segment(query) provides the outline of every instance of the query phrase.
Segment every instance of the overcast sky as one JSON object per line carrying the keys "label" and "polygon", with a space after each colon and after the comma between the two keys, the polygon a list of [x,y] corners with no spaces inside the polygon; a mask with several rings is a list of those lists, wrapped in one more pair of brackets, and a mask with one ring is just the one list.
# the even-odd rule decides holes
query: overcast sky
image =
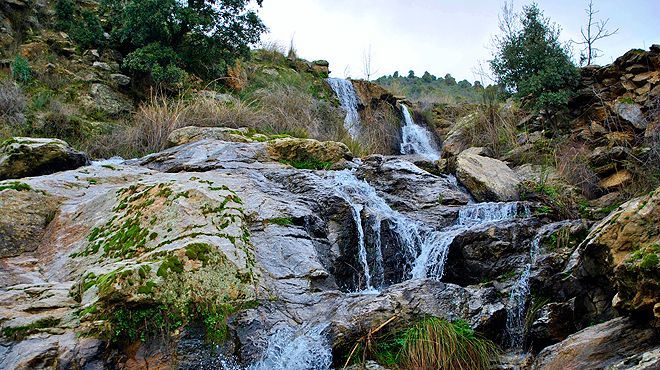
{"label": "overcast sky", "polygon": [[[473,81],[480,78],[475,75],[475,67],[491,58],[490,39],[498,30],[498,15],[503,4],[502,0],[264,0],[259,14],[271,32],[264,38],[288,46],[292,38],[299,56],[308,60],[325,59],[329,61],[333,77],[364,78],[363,56],[371,47],[372,73],[376,77],[396,71],[405,75],[411,68],[420,77],[425,70],[439,77],[450,73],[459,80],[466,79]],[[601,12],[596,16],[603,19],[610,18],[609,29],[620,28],[618,34],[600,41],[597,45],[606,54],[595,61],[599,64],[607,64],[631,48],[647,48],[654,43],[660,43],[660,0],[594,0],[595,7]],[[538,4],[545,14],[562,27],[562,40],[580,39],[580,28],[587,21],[584,10],[588,0],[539,0]],[[514,1],[516,11],[531,1]]]}

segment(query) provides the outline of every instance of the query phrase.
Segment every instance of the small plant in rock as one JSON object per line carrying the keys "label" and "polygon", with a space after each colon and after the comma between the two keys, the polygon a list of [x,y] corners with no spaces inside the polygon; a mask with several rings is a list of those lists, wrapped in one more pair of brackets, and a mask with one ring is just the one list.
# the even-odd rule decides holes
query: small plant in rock
{"label": "small plant in rock", "polygon": [[12,77],[17,81],[21,83],[25,83],[29,82],[32,76],[32,72],[28,60],[23,57],[19,55],[15,57],[11,64],[11,69]]}

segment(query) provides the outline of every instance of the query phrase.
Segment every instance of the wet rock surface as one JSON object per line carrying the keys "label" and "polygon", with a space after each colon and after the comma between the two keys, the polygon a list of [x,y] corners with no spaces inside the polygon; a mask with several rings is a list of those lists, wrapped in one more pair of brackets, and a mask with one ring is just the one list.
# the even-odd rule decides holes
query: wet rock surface
{"label": "wet rock surface", "polygon": [[[4,243],[0,263],[0,324],[5,334],[0,342],[0,362],[3,368],[27,368],[51,366],[102,368],[115,367],[216,367],[224,360],[248,365],[262,358],[274,335],[286,329],[296,333],[313,325],[340,359],[367,330],[393,317],[404,322],[431,315],[451,320],[466,320],[475,330],[503,344],[511,285],[529,259],[529,246],[543,220],[514,212],[504,220],[492,219],[472,227],[457,225],[460,217],[490,217],[488,211],[505,205],[494,203],[480,210],[450,175],[433,175],[401,157],[374,156],[349,163],[346,150],[331,143],[327,155],[340,157],[355,170],[327,171],[297,169],[274,160],[268,142],[230,142],[204,138],[135,160],[109,166],[99,164],[22,180],[30,190],[0,190],[2,211],[26,215],[20,223],[0,223],[0,228],[21,237],[0,239]],[[207,297],[221,292],[236,299],[255,300],[256,306],[239,310],[229,318],[229,340],[217,349],[203,343],[204,329],[193,324],[171,336],[174,347],[152,340],[124,345],[81,335],[98,326],[103,317],[81,312],[112,312],[127,305],[147,306],[159,303],[169,291],[184,299],[192,292]],[[576,242],[558,245],[542,244],[540,263],[531,270],[531,290],[552,296],[534,318],[528,338],[535,350],[563,339],[580,327],[564,316],[581,314],[579,303],[560,282],[555,288],[543,284],[559,276],[571,253],[581,254]],[[444,277],[411,279],[413,265],[421,250],[408,250],[400,235],[404,221],[419,228],[419,238],[430,235],[451,236]],[[108,244],[127,222],[140,230],[136,244]],[[548,228],[548,237],[564,227],[569,235],[577,235],[586,228],[575,221]],[[366,267],[379,290],[365,288]],[[383,203],[377,208],[366,199],[375,196]],[[361,260],[360,235],[364,237],[365,262]],[[460,216],[461,209],[469,209],[471,216]],[[456,235],[441,232],[454,226]],[[243,282],[250,275],[253,283]]]}
{"label": "wet rock surface", "polygon": [[533,369],[594,369],[598,368],[627,369],[652,369],[660,366],[660,348],[657,343],[657,334],[654,329],[642,326],[627,318],[618,318],[613,320],[587,328],[568,337],[565,341],[547,348],[542,351],[534,363]]}

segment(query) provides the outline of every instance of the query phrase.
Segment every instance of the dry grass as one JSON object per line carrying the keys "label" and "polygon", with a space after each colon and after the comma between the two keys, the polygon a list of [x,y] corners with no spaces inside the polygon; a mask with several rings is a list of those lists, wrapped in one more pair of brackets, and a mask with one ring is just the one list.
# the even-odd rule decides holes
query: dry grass
{"label": "dry grass", "polygon": [[[398,154],[399,151],[401,119],[397,111],[394,110],[388,105],[383,104],[375,109],[369,106],[366,107],[364,116],[368,118],[363,122],[359,140],[360,144],[359,154],[372,154],[376,153],[385,154]],[[421,124],[426,122],[422,122],[425,118],[413,112],[415,121]]]}
{"label": "dry grass", "polygon": [[497,94],[488,90],[490,89],[484,89],[482,96],[482,102],[475,111],[476,115],[475,124],[469,127],[467,135],[472,146],[482,146],[490,149],[496,157],[506,153],[517,145],[516,140],[516,126],[519,121],[518,115],[514,108],[510,107],[502,107],[497,98]]}
{"label": "dry grass", "polygon": [[196,98],[191,102],[185,103],[186,107],[181,118],[182,125],[187,126],[216,127],[231,127],[233,128],[244,127],[256,129],[266,124],[263,116],[255,101],[247,101],[236,100],[229,103],[216,100],[212,98]]}
{"label": "dry grass", "polygon": [[583,196],[591,200],[599,194],[599,190],[598,186],[599,178],[593,171],[589,165],[588,156],[590,149],[585,143],[569,142],[559,146],[555,153],[556,168],[560,176],[570,184],[579,188]]}
{"label": "dry grass", "polygon": [[184,100],[180,99],[170,99],[158,94],[153,94],[148,101],[140,105],[133,117],[133,125],[124,132],[126,145],[131,148],[137,153],[143,154],[156,152],[162,150],[166,147],[167,138],[172,131],[186,125],[185,117],[188,106]]}
{"label": "dry grass", "polygon": [[27,105],[27,99],[20,87],[10,80],[0,80],[0,133],[3,136],[10,136],[16,133],[24,121],[23,113]]}

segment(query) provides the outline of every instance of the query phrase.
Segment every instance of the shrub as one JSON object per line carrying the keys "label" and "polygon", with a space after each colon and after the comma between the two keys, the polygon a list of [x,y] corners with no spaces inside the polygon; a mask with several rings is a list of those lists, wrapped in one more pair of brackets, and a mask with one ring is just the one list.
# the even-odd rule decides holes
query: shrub
{"label": "shrub", "polygon": [[406,368],[423,369],[491,369],[491,362],[498,356],[498,350],[495,344],[476,335],[466,322],[460,321],[452,323],[438,318],[429,318],[418,323],[403,333],[403,343],[400,355],[402,365]]}
{"label": "shrub", "polygon": [[476,115],[474,121],[474,125],[467,126],[467,136],[471,146],[480,146],[489,148],[496,157],[506,153],[516,145],[516,125],[519,118],[512,107],[503,108],[500,103],[499,94],[499,89],[494,86],[489,86],[481,91],[481,102],[477,107],[475,111]]}
{"label": "shrub", "polygon": [[[250,0],[208,0],[183,2],[174,0],[132,0],[124,1],[104,0],[102,3],[114,27],[112,35],[118,49],[126,55],[130,55],[150,45],[166,45],[177,57],[175,62],[158,60],[154,63],[160,67],[154,70],[159,72],[161,78],[175,76],[180,74],[175,67],[208,79],[219,78],[238,57],[249,57],[249,46],[259,41],[260,36],[266,29],[254,11],[248,7]],[[134,73],[155,79],[153,65],[146,69],[131,69]],[[257,4],[261,5],[261,0],[256,0]]]}
{"label": "shrub", "polygon": [[26,107],[27,100],[20,87],[10,80],[0,80],[0,128],[1,126],[0,134],[3,136],[12,136],[18,133],[20,128],[24,121],[24,117],[23,113]]}
{"label": "shrub", "polygon": [[579,77],[579,72],[571,60],[568,48],[562,45],[559,40],[560,28],[547,19],[535,3],[523,8],[522,14],[515,14],[506,5],[500,28],[503,34],[495,39],[496,52],[490,66],[496,76],[499,83],[519,98],[527,99],[533,109],[543,112],[551,117],[565,110],[568,100],[572,95],[572,91],[577,85]]}
{"label": "shrub", "polygon": [[588,155],[591,151],[583,144],[571,142],[563,145],[555,152],[556,163],[556,167],[560,175],[570,184],[579,188],[583,196],[592,199],[598,195],[600,191],[598,186],[599,178],[594,172],[589,165]]}
{"label": "shrub", "polygon": [[22,113],[25,109],[27,100],[20,87],[10,80],[0,80],[0,116],[13,116]]}
{"label": "shrub", "polygon": [[72,25],[74,21],[75,9],[75,3],[71,0],[58,0],[55,5],[56,27],[58,30],[68,32]]}
{"label": "shrub", "polygon": [[44,116],[42,125],[38,130],[34,132],[37,136],[50,137],[62,139],[72,144],[79,143],[83,137],[83,123],[81,119],[77,117],[78,112],[70,107],[63,104],[56,100],[50,102],[48,113]]}
{"label": "shrub", "polygon": [[15,57],[11,64],[11,68],[12,76],[16,81],[23,83],[27,83],[31,78],[32,72],[28,60],[19,55]]}
{"label": "shrub", "polygon": [[76,19],[74,23],[71,24],[69,31],[71,37],[81,48],[88,49],[94,47],[101,47],[104,43],[104,31],[98,17],[93,12],[85,10],[81,14],[80,19]]}
{"label": "shrub", "polygon": [[126,56],[123,63],[124,68],[134,74],[143,74],[149,76],[156,83],[176,84],[182,81],[185,77],[185,72],[176,65],[180,63],[180,59],[176,52],[171,47],[162,45],[158,42],[154,42],[141,48],[137,49]]}

